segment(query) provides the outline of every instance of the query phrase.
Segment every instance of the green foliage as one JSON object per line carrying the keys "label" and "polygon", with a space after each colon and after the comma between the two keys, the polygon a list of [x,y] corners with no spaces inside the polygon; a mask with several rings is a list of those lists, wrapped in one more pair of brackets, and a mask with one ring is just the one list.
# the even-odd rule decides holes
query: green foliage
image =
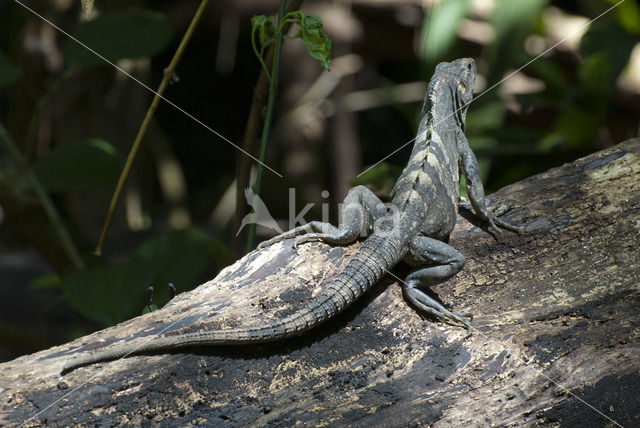
{"label": "green foliage", "polygon": [[73,143],[60,145],[46,154],[37,159],[33,167],[36,174],[47,190],[51,192],[59,192],[71,190],[87,190],[106,187],[114,185],[121,171],[122,161],[114,147],[106,141],[99,139],[90,139]]}
{"label": "green foliage", "polygon": [[498,0],[490,21],[495,31],[496,35],[494,42],[486,46],[484,54],[490,63],[488,81],[490,85],[500,80],[503,76],[506,70],[516,64],[525,62],[527,57],[523,49],[525,39],[531,34],[540,15],[548,0],[530,0],[524,1]]}
{"label": "green foliage", "polygon": [[86,46],[81,45],[70,39],[65,40],[62,50],[66,59],[73,64],[87,66],[91,66],[104,64],[104,60],[88,50],[87,47],[101,55],[112,62],[122,59],[135,59],[153,55],[164,49],[173,36],[173,27],[164,15],[157,12],[131,9],[102,15],[93,20],[80,23],[71,34]]}
{"label": "green foliage", "polygon": [[[506,38],[515,34],[519,36],[517,39],[519,41],[531,32],[533,25],[540,15],[540,13],[549,0],[530,0],[526,2],[514,2],[510,0],[499,0],[494,8],[494,12],[491,18],[491,22],[496,32],[496,39],[502,43],[510,41]],[[518,50],[522,50],[520,45]]]}
{"label": "green foliage", "polygon": [[[627,1],[618,5],[617,9],[591,23],[581,41],[579,54],[584,60],[576,66],[557,61],[553,54],[536,59],[522,70],[523,74],[541,81],[540,91],[516,95],[514,100],[518,108],[508,110],[504,97],[500,97],[498,88],[494,88],[475,100],[467,115],[466,132],[472,147],[478,156],[483,176],[489,179],[489,190],[514,181],[556,165],[559,159],[570,159],[598,148],[598,131],[611,125],[610,104],[617,80],[628,63],[632,48],[640,41],[640,8],[637,3]],[[544,36],[546,30],[542,13],[550,2],[546,0],[534,0],[523,2],[508,0],[498,0],[489,19],[495,35],[494,39],[484,46],[479,64],[481,72],[488,72],[486,83],[489,89],[513,70],[523,66],[535,58],[525,50],[525,41],[534,34]],[[469,11],[467,2],[463,0],[439,2],[424,21],[420,51],[430,68],[433,64],[461,55],[455,51],[454,41],[459,24]],[[605,3],[617,4],[618,0],[601,1],[592,10],[604,12],[609,6]]]}
{"label": "green foliage", "polygon": [[386,162],[382,162],[368,169],[363,173],[357,176],[351,183],[352,186],[361,185],[365,185],[365,184],[373,186],[376,190],[382,193],[388,193],[391,189],[396,180],[400,175],[402,171],[402,167]]}
{"label": "green foliage", "polygon": [[[569,84],[570,84],[569,79],[564,70],[556,63],[543,57],[541,57],[529,65],[528,69],[530,73],[545,82],[546,87],[544,93],[549,98],[554,99],[558,99],[562,98]],[[534,98],[530,98],[525,104],[529,105],[533,102],[541,100]]]}
{"label": "green foliage", "polygon": [[142,311],[142,313],[143,315],[157,310],[160,308],[155,304],[153,303],[149,305],[145,305]]}
{"label": "green foliage", "polygon": [[129,263],[107,265],[89,270],[77,271],[65,278],[62,284],[64,295],[72,307],[87,318],[105,326],[114,324],[138,313],[143,305],[146,287],[151,282],[148,272],[149,266]]}
{"label": "green foliage", "polygon": [[[296,11],[285,14],[286,0],[280,0],[279,21],[276,29],[273,18],[262,15],[252,17],[252,26],[251,41],[254,52],[264,70],[266,76],[269,81],[269,95],[266,108],[266,113],[262,130],[259,163],[254,186],[254,194],[256,198],[260,195],[264,163],[272,119],[275,99],[277,90],[278,72],[282,39],[284,26],[288,24],[298,24],[299,30],[295,36],[288,38],[301,38],[304,42],[310,55],[321,63],[324,68],[328,70],[330,61],[331,40],[322,33],[323,26],[320,17],[309,15]],[[263,59],[265,48],[275,42],[272,70],[270,74]],[[254,247],[255,224],[251,223],[247,236],[247,252]],[[260,49],[256,45],[256,32],[258,32],[260,44]]]}
{"label": "green foliage", "polygon": [[615,76],[613,68],[608,56],[605,53],[597,52],[585,58],[578,71],[578,79],[585,89],[595,94],[603,93],[611,88],[611,84],[615,81]]}
{"label": "green foliage", "polygon": [[[73,272],[67,276],[47,275],[32,281],[31,286],[37,289],[61,288],[70,305],[88,318],[105,325],[117,323],[140,313],[146,302],[147,287],[154,284],[156,291],[155,302],[167,299],[166,283],[173,282],[179,291],[190,289],[215,258],[224,257],[219,249],[220,245],[197,227],[154,235],[139,246],[128,261],[103,265]],[[67,61],[72,65],[92,66],[104,63],[103,59],[88,51],[87,46],[111,62],[126,58],[133,59],[154,55],[166,47],[173,35],[172,26],[162,14],[149,11],[128,10],[103,15],[91,21],[80,23],[72,33],[86,47],[68,38],[61,48]],[[95,138],[61,145],[37,159],[32,166],[33,171],[49,192],[88,190],[114,185],[122,169],[123,162],[114,147],[103,139]],[[16,78],[16,69],[0,55],[0,82]]]}
{"label": "green foliage", "polygon": [[[310,56],[317,60],[325,69],[329,70],[330,60],[331,40],[322,32],[323,26],[320,18],[311,14],[305,14],[299,11],[294,11],[285,15],[283,20],[276,27],[273,17],[262,15],[253,16],[251,21],[252,27],[252,44],[254,52],[261,64],[270,81],[272,77],[264,62],[264,52],[267,47],[276,41],[277,36],[283,29],[286,24],[296,24],[300,27],[298,31],[294,36],[286,37],[292,39],[299,38],[303,40]],[[260,49],[256,44],[256,31],[258,34],[258,38]]]}
{"label": "green foliage", "polygon": [[1,88],[12,83],[20,77],[21,73],[21,69],[17,66],[12,63],[6,56],[2,50],[0,50],[0,88]]}
{"label": "green foliage", "polygon": [[321,19],[315,15],[307,14],[298,11],[285,15],[285,22],[292,22],[298,24],[299,30],[295,36],[287,38],[299,38],[303,40],[311,57],[319,61],[324,69],[329,70],[330,60],[331,40],[322,32],[323,26]]}
{"label": "green foliage", "polygon": [[504,123],[504,117],[506,113],[506,108],[501,100],[496,99],[492,99],[482,104],[482,108],[472,108],[467,111],[466,129],[468,133],[478,135],[483,133],[487,130],[496,130],[501,128]]}
{"label": "green foliage", "polygon": [[430,63],[435,62],[440,58],[444,57],[447,52],[451,47],[456,39],[457,31],[460,23],[468,12],[470,4],[469,0],[449,0],[447,1],[439,2],[424,19],[419,51],[422,58]]}
{"label": "green foliage", "polygon": [[154,301],[166,300],[167,292],[165,288],[169,282],[175,283],[178,292],[190,289],[211,262],[209,251],[212,241],[207,234],[198,228],[193,227],[184,230],[167,232],[152,236],[138,247],[129,261],[122,263],[110,264],[89,270],[77,271],[63,279],[61,285],[65,296],[73,308],[87,317],[105,326],[120,322],[140,313],[146,304],[147,288],[153,284],[155,289]]}
{"label": "green foliage", "polygon": [[546,92],[546,101],[559,110],[551,129],[538,143],[539,148],[544,151],[560,148],[567,150],[577,151],[593,142],[599,129],[607,119],[607,111],[617,79],[628,62],[631,51],[638,41],[638,36],[631,34],[613,20],[602,19],[592,23],[581,40],[580,49],[585,58],[577,70],[577,83],[572,81],[558,71],[554,80],[554,92]]}
{"label": "green foliage", "polygon": [[212,259],[216,262],[218,266],[224,266],[228,262],[229,258],[229,250],[227,246],[223,242],[219,240],[212,240],[207,250],[208,253]]}
{"label": "green foliage", "polygon": [[29,287],[36,290],[44,290],[49,289],[60,288],[62,283],[62,278],[57,274],[53,273],[40,276],[36,278],[29,283]]}
{"label": "green foliage", "polygon": [[[601,115],[601,111],[595,112],[576,104],[571,106],[559,114],[554,123],[552,132],[542,143],[552,141],[556,138],[558,144],[563,144],[566,149],[577,149],[594,135],[602,119]],[[541,145],[545,149],[554,147],[550,145],[546,147]]]}
{"label": "green foliage", "polygon": [[207,233],[196,227],[192,227],[182,230],[174,230],[154,235],[138,247],[134,253],[133,259],[142,264],[153,268],[149,271],[155,283],[167,284],[173,282],[180,289],[188,289],[211,261],[210,247],[212,242]]}
{"label": "green foliage", "polygon": [[[631,51],[639,39],[637,35],[628,32],[611,20],[600,20],[592,23],[587,32],[582,38],[580,48],[583,54],[588,58],[594,55],[598,55],[606,58],[606,61],[599,60],[600,67],[596,69],[592,69],[587,73],[598,73],[608,63],[606,66],[608,70],[606,76],[597,76],[603,79],[608,88],[612,89],[618,76],[628,62]],[[586,62],[586,67],[593,67],[592,63]]]}
{"label": "green foliage", "polygon": [[[253,34],[257,30],[259,35],[260,49],[260,53],[257,57],[261,58],[266,47],[275,42],[277,33],[276,27],[272,16],[257,15],[252,17],[251,23]],[[255,35],[252,40],[255,42]]]}
{"label": "green foliage", "polygon": [[[627,31],[636,35],[640,34],[640,5],[635,1],[624,1],[617,5],[616,11],[616,15],[621,26]],[[608,0],[611,4],[616,4],[620,2],[620,0]]]}

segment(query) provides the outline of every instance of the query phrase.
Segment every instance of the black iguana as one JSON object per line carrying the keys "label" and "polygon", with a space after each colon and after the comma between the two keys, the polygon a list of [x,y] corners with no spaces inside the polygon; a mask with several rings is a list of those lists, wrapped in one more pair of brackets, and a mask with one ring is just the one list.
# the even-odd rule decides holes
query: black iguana
{"label": "black iguana", "polygon": [[78,367],[131,355],[194,346],[248,344],[275,341],[303,333],[341,312],[371,288],[376,281],[403,259],[415,267],[403,282],[404,296],[417,308],[429,314],[463,324],[471,330],[470,314],[450,312],[421,290],[447,279],[461,270],[464,264],[464,255],[444,242],[455,226],[459,193],[459,170],[464,174],[471,203],[478,216],[489,223],[492,229],[499,232],[499,226],[516,231],[520,229],[497,218],[496,214],[487,209],[476,158],[469,146],[464,133],[466,111],[471,100],[476,74],[474,59],[463,58],[452,62],[439,64],[427,88],[421,120],[410,159],[391,192],[391,204],[384,205],[367,187],[358,186],[351,189],[344,200],[343,221],[339,227],[319,222],[313,222],[284,233],[262,244],[263,247],[295,236],[295,245],[318,239],[334,245],[354,242],[363,231],[368,236],[346,267],[328,285],[325,293],[291,316],[256,327],[196,332],[158,337],[140,345],[127,344],[73,359],[63,368],[63,374]]}

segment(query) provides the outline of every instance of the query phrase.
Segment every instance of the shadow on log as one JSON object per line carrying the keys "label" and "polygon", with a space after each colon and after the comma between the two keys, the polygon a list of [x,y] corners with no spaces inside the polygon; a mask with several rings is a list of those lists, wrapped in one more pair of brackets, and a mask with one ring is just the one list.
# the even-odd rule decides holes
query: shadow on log
{"label": "shadow on log", "polygon": [[[504,188],[491,197],[497,201],[515,199],[520,206],[507,217],[515,224],[526,223],[527,233],[492,235],[464,208],[449,242],[466,256],[467,266],[454,279],[434,287],[435,294],[453,310],[474,312],[474,335],[466,339],[466,330],[422,317],[403,301],[401,289],[388,275],[366,296],[336,318],[305,335],[270,345],[188,349],[162,354],[138,356],[87,366],[60,377],[61,366],[78,353],[91,352],[122,342],[150,340],[158,334],[249,325],[284,316],[303,306],[347,261],[359,245],[333,248],[317,242],[293,250],[290,245],[278,245],[250,254],[193,291],[179,295],[163,309],[57,347],[2,364],[0,425],[49,426],[128,425],[223,426],[272,425],[427,426],[638,426],[640,419],[640,284],[640,139],[630,141]],[[394,271],[400,278],[408,271],[401,264]]]}

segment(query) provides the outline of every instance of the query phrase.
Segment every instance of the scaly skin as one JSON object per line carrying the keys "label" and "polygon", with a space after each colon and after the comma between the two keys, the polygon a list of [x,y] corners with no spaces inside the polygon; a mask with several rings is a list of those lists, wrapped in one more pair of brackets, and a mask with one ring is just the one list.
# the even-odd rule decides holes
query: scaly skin
{"label": "scaly skin", "polygon": [[416,268],[402,282],[404,295],[414,307],[430,315],[465,325],[471,332],[470,314],[450,312],[422,290],[450,278],[463,268],[464,256],[445,242],[456,223],[459,181],[459,172],[465,174],[469,198],[476,214],[496,232],[500,232],[499,226],[516,231],[521,229],[499,219],[486,205],[475,156],[469,147],[464,132],[465,114],[472,97],[476,73],[475,61],[463,58],[452,62],[439,64],[428,86],[423,109],[423,115],[409,162],[394,186],[391,204],[385,205],[367,188],[360,186],[351,189],[344,201],[343,222],[339,227],[317,222],[296,228],[261,244],[263,246],[295,237],[295,244],[319,240],[332,244],[341,245],[353,242],[362,234],[369,235],[352,259],[328,286],[326,292],[292,315],[259,327],[199,332],[160,337],[140,345],[132,344],[122,345],[72,360],[63,368],[63,373],[82,366],[132,355],[196,346],[248,344],[270,342],[301,334],[338,314],[369,290],[385,273],[403,259]]}
{"label": "scaly skin", "polygon": [[196,332],[172,336],[162,336],[143,343],[125,344],[74,359],[64,366],[62,373],[66,373],[80,367],[100,362],[114,360],[127,356],[196,346],[249,344],[271,342],[301,334],[335,316],[368,291],[381,277],[387,268],[394,266],[403,256],[393,243],[372,235],[360,248],[358,252],[329,285],[325,294],[314,299],[304,308],[288,317],[257,327]]}

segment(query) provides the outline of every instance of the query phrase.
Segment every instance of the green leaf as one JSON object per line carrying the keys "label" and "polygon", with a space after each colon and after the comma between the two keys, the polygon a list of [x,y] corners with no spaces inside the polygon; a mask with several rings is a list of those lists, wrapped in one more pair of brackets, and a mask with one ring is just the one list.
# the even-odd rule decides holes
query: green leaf
{"label": "green leaf", "polygon": [[152,279],[150,273],[152,266],[139,263],[123,263],[104,266],[90,270],[74,272],[63,280],[64,294],[71,306],[86,317],[105,326],[112,325],[139,314],[146,302],[146,290]]}
{"label": "green leaf", "polygon": [[567,148],[574,149],[578,148],[584,143],[594,138],[598,127],[602,120],[599,114],[587,110],[579,106],[575,105],[563,111],[556,120],[554,126],[554,134],[560,136],[561,140]]}
{"label": "green leaf", "polygon": [[106,141],[99,139],[90,139],[80,142],[61,145],[38,159],[33,166],[35,172],[47,190],[54,192],[73,190],[85,190],[113,186],[117,180],[121,170],[122,164],[115,148]]}
{"label": "green leaf", "polygon": [[208,250],[209,255],[215,260],[218,266],[224,266],[227,264],[229,257],[229,249],[225,244],[218,240],[211,240]]}
{"label": "green leaf", "polygon": [[506,108],[501,100],[492,100],[475,106],[467,112],[467,119],[465,129],[471,134],[483,132],[490,129],[499,129],[503,127]]}
{"label": "green leaf", "polygon": [[523,52],[523,42],[531,33],[540,19],[541,12],[549,0],[530,0],[524,1],[498,0],[490,20],[496,32],[496,37],[494,41],[485,47],[486,56],[490,62],[490,74],[488,78],[488,84],[490,85],[502,79],[505,73],[514,63],[523,64],[528,58]]}
{"label": "green leaf", "polygon": [[376,189],[376,191],[387,193],[391,190],[396,180],[400,175],[402,171],[401,167],[386,162],[382,162],[367,170],[350,182],[352,186],[359,185],[368,185]]}
{"label": "green leaf", "polygon": [[42,275],[30,281],[29,286],[30,288],[38,290],[43,290],[47,289],[60,288],[62,282],[62,278],[57,274],[54,273]]}
{"label": "green leaf", "polygon": [[558,92],[563,92],[570,83],[562,67],[560,67],[557,63],[545,58],[539,58],[528,66],[529,70],[537,77],[545,82],[548,90],[552,90]]}
{"label": "green leaf", "polygon": [[489,152],[494,155],[501,154],[501,146],[497,139],[488,136],[486,137],[469,137],[469,144],[472,149],[476,154],[480,152]]}
{"label": "green leaf", "polygon": [[433,5],[429,15],[425,17],[421,33],[420,49],[419,51],[422,58],[431,62],[435,62],[444,56],[451,46],[456,38],[457,31],[460,23],[469,10],[469,0],[446,0]]}
{"label": "green leaf", "polygon": [[[153,266],[153,281],[166,287],[169,282],[174,283],[178,289],[184,289],[195,282],[211,261],[209,250],[211,240],[205,232],[195,227],[179,230],[174,230],[153,236],[137,248],[134,254],[134,262],[140,262]],[[159,293],[164,294],[167,290],[155,290]]]}
{"label": "green leaf", "polygon": [[625,1],[619,4],[619,0],[607,0],[613,4],[617,4],[616,11],[617,19],[621,26],[631,33],[640,34],[640,5],[634,1]]}
{"label": "green leaf", "polygon": [[196,228],[187,229],[170,231],[152,236],[138,247],[130,261],[124,263],[112,264],[89,270],[75,272],[64,279],[62,285],[65,295],[72,307],[90,319],[105,325],[110,325],[125,320],[142,312],[147,303],[147,287],[154,285],[154,304],[159,306],[168,300],[168,282],[174,283],[178,292],[192,289],[210,264],[209,248],[211,240],[205,232]]}
{"label": "green leaf", "polygon": [[547,152],[555,149],[562,145],[564,139],[562,134],[555,131],[553,131],[541,138],[539,142],[538,141],[538,146],[541,152]]}
{"label": "green leaf", "polygon": [[141,313],[142,315],[155,311],[159,309],[157,305],[153,304],[149,305],[145,305]]}
{"label": "green leaf", "polygon": [[[606,76],[601,77],[609,88],[613,89],[616,79],[623,69],[628,63],[631,51],[638,41],[637,36],[629,33],[616,24],[615,21],[607,20],[600,20],[592,23],[587,32],[582,38],[580,47],[585,57],[597,54],[604,55],[608,61],[610,69],[610,73]],[[582,76],[583,79],[589,80],[586,76]],[[593,66],[592,63],[587,66]]]}
{"label": "green leaf", "polygon": [[252,17],[251,22],[252,27],[252,31],[258,30],[260,44],[261,46],[261,50],[263,50],[271,44],[275,42],[276,36],[276,26],[275,28],[273,17],[268,17],[264,15],[257,15]]}
{"label": "green leaf", "polygon": [[321,19],[317,16],[310,14],[304,14],[300,12],[296,17],[296,23],[301,27],[295,36],[301,38],[305,43],[310,56],[319,61],[324,68],[329,70],[330,60],[331,40],[322,32],[323,26]]}
{"label": "green leaf", "polygon": [[[529,0],[525,2],[514,2],[510,0],[499,0],[496,5],[491,20],[496,32],[496,38],[500,40],[515,34],[519,35],[518,39],[523,38],[530,32],[537,18],[542,10],[549,0]],[[522,49],[522,45],[518,48]]]}
{"label": "green leaf", "polygon": [[133,9],[102,15],[93,20],[80,23],[71,34],[87,47],[81,45],[71,39],[66,39],[62,50],[66,58],[70,63],[87,66],[102,64],[103,60],[86,48],[89,48],[113,62],[122,59],[135,59],[154,55],[163,50],[173,36],[173,27],[163,14],[157,12]]}
{"label": "green leaf", "polygon": [[262,56],[265,48],[272,43],[274,43],[279,32],[282,31],[283,26],[286,22],[297,24],[300,28],[296,34],[287,38],[299,38],[303,40],[310,56],[319,61],[325,69],[329,70],[330,60],[331,40],[322,32],[323,26],[321,18],[311,14],[305,14],[299,11],[295,11],[287,14],[276,29],[273,18],[262,15],[253,16],[251,21],[252,27],[252,38],[257,30],[259,35],[260,49],[255,46],[255,39],[252,39],[254,51],[260,61],[266,72],[269,77],[269,72],[264,64]]}
{"label": "green leaf", "polygon": [[21,69],[17,66],[14,65],[4,53],[1,49],[0,52],[0,88],[8,85],[12,83],[20,77],[21,73]]}
{"label": "green leaf", "polygon": [[593,92],[606,93],[610,88],[610,84],[614,79],[612,66],[607,55],[603,53],[597,53],[587,57],[580,66],[578,70],[578,77],[582,85],[587,89]]}

